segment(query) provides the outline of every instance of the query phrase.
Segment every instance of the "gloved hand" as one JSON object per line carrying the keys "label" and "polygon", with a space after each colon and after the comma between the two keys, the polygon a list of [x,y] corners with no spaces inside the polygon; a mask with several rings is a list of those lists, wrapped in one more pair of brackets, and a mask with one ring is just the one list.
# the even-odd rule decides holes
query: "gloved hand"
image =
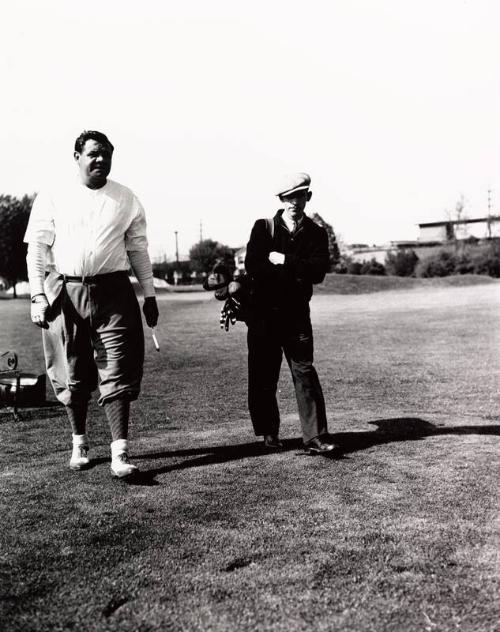
{"label": "gloved hand", "polygon": [[227,299],[222,308],[220,318],[220,325],[221,329],[229,330],[230,324],[234,325],[237,320],[237,312],[240,307],[240,303],[231,297]]}
{"label": "gloved hand", "polygon": [[156,299],[155,297],[146,297],[144,301],[143,310],[147,325],[150,327],[154,327],[157,325],[159,314]]}
{"label": "gloved hand", "polygon": [[49,304],[47,298],[44,294],[39,294],[32,297],[31,308],[31,318],[32,322],[38,326],[43,328],[48,329],[49,326],[46,318],[47,312],[49,308]]}

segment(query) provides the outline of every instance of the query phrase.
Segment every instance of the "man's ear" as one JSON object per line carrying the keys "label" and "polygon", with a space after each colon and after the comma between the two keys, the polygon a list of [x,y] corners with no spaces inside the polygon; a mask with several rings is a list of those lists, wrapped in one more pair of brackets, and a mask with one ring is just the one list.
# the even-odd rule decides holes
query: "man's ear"
{"label": "man's ear", "polygon": [[79,159],[81,154],[79,152],[75,151],[74,154],[74,160],[77,162],[79,162]]}
{"label": "man's ear", "polygon": [[309,202],[312,196],[312,191],[308,191],[307,197],[307,201]]}

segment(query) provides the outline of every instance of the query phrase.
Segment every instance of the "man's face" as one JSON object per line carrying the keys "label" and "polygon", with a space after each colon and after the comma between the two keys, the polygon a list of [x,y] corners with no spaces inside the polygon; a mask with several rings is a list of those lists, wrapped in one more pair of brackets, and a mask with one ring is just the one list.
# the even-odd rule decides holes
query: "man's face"
{"label": "man's face", "polygon": [[90,139],[86,141],[81,153],[75,152],[74,157],[78,165],[82,182],[84,184],[90,188],[98,188],[104,185],[111,169],[112,159],[112,152],[110,147],[97,141]]}
{"label": "man's face", "polygon": [[310,199],[312,194],[313,193],[306,189],[305,190],[301,190],[286,196],[280,196],[280,200],[283,205],[284,211],[290,219],[296,220],[301,218],[304,213],[305,206]]}

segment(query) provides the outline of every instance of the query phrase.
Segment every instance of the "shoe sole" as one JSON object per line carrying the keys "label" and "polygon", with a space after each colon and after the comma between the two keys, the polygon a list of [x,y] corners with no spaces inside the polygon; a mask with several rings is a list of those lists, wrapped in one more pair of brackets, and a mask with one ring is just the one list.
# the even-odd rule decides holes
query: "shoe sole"
{"label": "shoe sole", "polygon": [[329,453],[333,451],[334,451],[336,446],[331,446],[330,448],[322,450],[315,448],[306,448],[305,450],[307,454],[312,455],[320,455]]}
{"label": "shoe sole", "polygon": [[73,471],[79,471],[83,470],[88,469],[91,467],[91,463],[89,462],[88,464],[76,465],[71,465],[70,463],[69,468]]}
{"label": "shoe sole", "polygon": [[131,478],[138,475],[140,472],[139,468],[126,474],[118,474],[111,470],[111,473],[114,478],[120,479],[124,479]]}

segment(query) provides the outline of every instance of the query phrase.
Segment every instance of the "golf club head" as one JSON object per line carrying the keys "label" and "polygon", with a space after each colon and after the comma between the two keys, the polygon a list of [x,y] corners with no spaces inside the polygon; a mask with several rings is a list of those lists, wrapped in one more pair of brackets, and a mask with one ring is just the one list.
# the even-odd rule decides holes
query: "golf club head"
{"label": "golf club head", "polygon": [[214,295],[217,300],[223,301],[227,299],[229,295],[228,292],[228,286],[226,285],[215,291]]}

